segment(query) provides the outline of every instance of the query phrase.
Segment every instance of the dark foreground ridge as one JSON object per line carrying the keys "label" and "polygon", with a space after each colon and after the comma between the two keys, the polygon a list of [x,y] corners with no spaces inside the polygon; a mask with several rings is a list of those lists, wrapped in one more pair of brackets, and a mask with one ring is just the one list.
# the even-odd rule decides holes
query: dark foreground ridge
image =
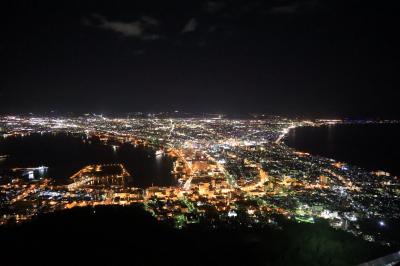
{"label": "dark foreground ridge", "polygon": [[43,215],[28,223],[18,226],[9,226],[0,228],[1,265],[57,265],[61,264],[80,265],[354,265],[389,254],[394,250],[358,239],[347,233],[332,229],[323,221],[312,225],[281,221],[282,229],[272,228],[247,228],[240,225],[218,225],[214,228],[208,224],[202,223],[182,229],[174,229],[171,225],[156,220],[139,206],[129,207],[110,207],[80,208]]}

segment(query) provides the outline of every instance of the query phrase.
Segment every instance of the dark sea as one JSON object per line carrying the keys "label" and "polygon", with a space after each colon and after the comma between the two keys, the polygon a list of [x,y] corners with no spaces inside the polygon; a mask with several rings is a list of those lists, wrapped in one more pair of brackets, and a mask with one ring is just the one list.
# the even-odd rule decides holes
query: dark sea
{"label": "dark sea", "polygon": [[334,125],[317,127],[303,127],[292,129],[286,137],[284,141],[287,145],[300,151],[333,159],[344,162],[370,170],[382,170],[400,177],[400,124],[338,124]]}
{"label": "dark sea", "polygon": [[161,186],[168,186],[173,185],[177,182],[171,173],[173,165],[173,160],[167,156],[156,156],[154,150],[148,147],[125,144],[115,149],[110,145],[106,145],[94,140],[89,141],[83,136],[75,136],[64,134],[59,134],[55,135],[49,134],[44,135],[36,134],[23,137],[9,137],[4,139],[0,138],[0,155],[9,155],[6,159],[0,163],[0,171],[12,167],[31,167],[48,166],[47,177],[55,178],[66,179],[87,165],[92,164],[122,163],[132,176],[132,186],[144,188],[154,185]]}

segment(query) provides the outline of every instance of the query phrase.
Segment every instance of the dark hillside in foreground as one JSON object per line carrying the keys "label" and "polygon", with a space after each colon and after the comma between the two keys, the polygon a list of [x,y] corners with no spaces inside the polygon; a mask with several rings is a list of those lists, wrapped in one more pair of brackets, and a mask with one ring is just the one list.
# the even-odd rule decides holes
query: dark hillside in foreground
{"label": "dark hillside in foreground", "polygon": [[61,264],[78,265],[354,265],[391,253],[393,250],[357,239],[351,235],[331,228],[323,222],[315,224],[300,224],[289,222],[283,222],[283,230],[265,228],[261,229],[240,227],[233,229],[223,226],[213,229],[206,225],[194,225],[186,229],[178,230],[165,223],[157,221],[139,206],[130,207],[112,207],[80,208],[44,215],[21,226],[0,227],[0,243],[1,265],[57,265]]}

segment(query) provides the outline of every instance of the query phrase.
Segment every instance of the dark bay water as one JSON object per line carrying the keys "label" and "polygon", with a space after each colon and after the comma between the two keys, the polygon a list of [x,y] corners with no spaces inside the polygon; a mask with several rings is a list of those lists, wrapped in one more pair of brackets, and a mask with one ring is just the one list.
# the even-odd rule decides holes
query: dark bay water
{"label": "dark bay water", "polygon": [[389,172],[394,175],[400,176],[400,124],[338,124],[338,125],[315,127],[304,127],[292,129],[283,141],[289,146],[301,151],[334,159],[345,162],[371,170],[383,170]]}
{"label": "dark bay water", "polygon": [[11,167],[35,167],[43,165],[49,167],[48,172],[48,176],[54,178],[67,178],[85,166],[91,164],[122,163],[133,177],[132,181],[132,185],[138,187],[148,187],[152,185],[167,186],[175,184],[175,180],[171,173],[173,160],[166,156],[156,157],[153,149],[141,146],[135,147],[132,145],[125,144],[116,149],[108,145],[103,145],[98,141],[84,142],[85,137],[73,136],[64,134],[52,135],[44,135],[34,134],[29,136],[0,139],[0,155],[5,154],[9,156],[6,160],[0,163],[0,170]]}

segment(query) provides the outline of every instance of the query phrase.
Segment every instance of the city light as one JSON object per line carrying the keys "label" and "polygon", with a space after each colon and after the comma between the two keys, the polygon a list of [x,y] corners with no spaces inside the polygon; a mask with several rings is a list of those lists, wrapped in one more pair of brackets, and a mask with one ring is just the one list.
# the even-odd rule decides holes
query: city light
{"label": "city light", "polygon": [[[153,151],[155,155],[145,154],[149,158],[156,157],[158,166],[164,157],[171,159],[173,176],[176,186],[153,186],[140,188],[132,186],[130,180],[136,178],[134,173],[128,173],[123,163],[111,164],[94,164],[85,166],[66,181],[55,183],[53,178],[47,177],[48,166],[33,166],[29,168],[12,168],[6,182],[2,182],[1,189],[7,193],[6,205],[16,210],[0,218],[0,223],[28,221],[38,213],[35,203],[39,198],[42,205],[41,212],[46,212],[83,206],[142,204],[158,220],[172,220],[179,229],[206,217],[212,212],[216,212],[222,221],[228,218],[245,219],[247,225],[271,224],[272,215],[280,215],[301,223],[315,223],[317,219],[326,219],[331,226],[368,239],[376,239],[362,230],[358,223],[364,219],[387,217],[400,217],[396,206],[400,206],[398,191],[391,189],[399,184],[399,180],[384,171],[369,171],[330,159],[295,150],[287,146],[283,140],[292,129],[306,125],[313,126],[345,122],[337,120],[305,120],[271,117],[267,119],[241,120],[221,118],[217,119],[201,118],[158,118],[153,115],[148,118],[114,118],[87,115],[73,118],[26,117],[10,116],[0,117],[0,127],[4,129],[8,139],[40,133],[43,138],[48,134],[55,136],[66,134],[87,144],[96,143],[110,147],[117,155],[121,146],[146,147]],[[384,220],[379,220],[378,226],[386,227]],[[17,208],[19,202],[23,202],[24,209]],[[2,160],[7,160],[7,155],[0,154]]]}

